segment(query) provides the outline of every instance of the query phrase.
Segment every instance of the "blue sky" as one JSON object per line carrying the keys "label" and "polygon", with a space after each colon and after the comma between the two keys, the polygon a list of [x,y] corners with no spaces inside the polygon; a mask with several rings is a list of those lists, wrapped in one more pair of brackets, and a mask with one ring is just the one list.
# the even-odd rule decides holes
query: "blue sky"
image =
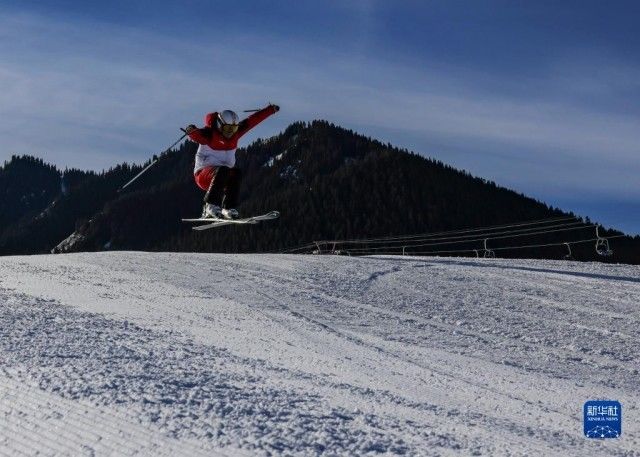
{"label": "blue sky", "polygon": [[640,35],[637,31],[640,2],[562,1],[332,1],[231,2],[181,1],[24,1],[0,5],[0,162],[15,153],[36,155],[62,166],[102,169],[123,161],[143,161],[179,137],[178,127],[201,122],[204,113],[217,109],[242,109],[258,107],[272,101],[281,105],[283,111],[257,128],[247,141],[277,133],[292,121],[323,118],[387,142],[438,159],[544,201],[632,233],[640,233]]}

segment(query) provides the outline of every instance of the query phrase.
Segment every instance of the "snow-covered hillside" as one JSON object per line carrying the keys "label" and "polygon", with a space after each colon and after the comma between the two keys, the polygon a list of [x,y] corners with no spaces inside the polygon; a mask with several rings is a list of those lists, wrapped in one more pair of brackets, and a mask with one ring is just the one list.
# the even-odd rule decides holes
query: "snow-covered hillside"
{"label": "snow-covered hillside", "polygon": [[[0,454],[34,453],[184,455],[340,454],[471,455],[640,455],[640,271],[637,267],[567,262],[483,259],[187,254],[123,252],[0,258]],[[623,437],[601,441],[583,438],[582,405],[592,399],[618,399],[623,405]]]}

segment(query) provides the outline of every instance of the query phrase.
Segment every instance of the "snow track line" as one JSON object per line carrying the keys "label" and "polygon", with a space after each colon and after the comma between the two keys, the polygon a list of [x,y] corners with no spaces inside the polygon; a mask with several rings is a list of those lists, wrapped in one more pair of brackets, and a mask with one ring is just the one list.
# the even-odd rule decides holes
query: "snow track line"
{"label": "snow track line", "polygon": [[[402,362],[410,364],[427,371],[433,372],[451,379],[466,383],[477,388],[494,394],[499,397],[503,397],[518,401],[535,408],[540,406],[532,401],[512,395],[500,390],[492,388],[484,384],[477,383],[460,377],[459,373],[456,375],[424,365],[395,352],[367,342],[361,339],[338,330],[323,322],[319,321],[291,308],[291,304],[285,304],[264,291],[265,286],[254,290],[257,294],[266,298],[293,315],[362,347],[366,347],[388,356],[394,357]],[[528,429],[513,422],[480,413],[473,414],[467,413],[461,413],[459,417],[467,419],[459,422],[464,425],[472,420],[487,423],[492,423],[497,426],[501,426],[504,430],[515,434],[521,438],[529,440],[533,448],[540,445],[540,439],[531,437]],[[572,415],[556,409],[546,408],[545,412],[552,412],[571,422],[576,418]],[[565,436],[563,441],[575,441],[575,437],[571,434],[554,431],[554,439],[561,435]],[[245,277],[241,281],[248,285],[246,281],[246,274],[240,273],[239,268],[234,272]],[[449,411],[434,405],[441,414]],[[425,385],[431,384],[419,376],[418,379]],[[263,272],[259,272],[256,278],[251,278],[252,282],[261,277]],[[556,447],[553,441],[546,443],[552,448]],[[548,430],[548,434],[552,436],[552,430]]]}
{"label": "snow track line", "polygon": [[[26,431],[23,427],[17,427],[10,424],[4,424],[3,427],[7,429],[12,433],[8,437],[12,436],[17,438],[14,442],[14,447],[17,443],[18,450],[26,455],[36,455],[39,453],[39,449],[33,445],[29,444],[33,438],[28,435]],[[58,451],[61,449],[55,449]],[[27,422],[23,420],[22,422]]]}
{"label": "snow track line", "polygon": [[[431,367],[426,367],[412,359],[408,359],[403,355],[399,355],[379,346],[368,343],[361,339],[337,330],[326,323],[317,320],[291,309],[291,303],[286,305],[289,311],[308,321],[339,335],[357,344],[361,344],[366,345],[380,352],[383,352],[398,358],[407,363],[411,363],[423,369],[434,371],[444,376],[448,376],[451,378],[460,379],[459,374],[453,375],[443,371],[435,370]],[[313,288],[318,295],[324,296],[329,298],[335,302],[341,302],[349,306],[357,306],[371,312],[370,305],[364,305],[358,302],[340,297],[336,297],[319,290],[307,281],[307,287]],[[296,285],[295,281],[289,277],[282,276],[261,270],[249,270],[255,275],[250,281],[261,281],[266,277],[275,277],[280,281],[286,281]],[[495,394],[523,402],[532,406],[537,406],[530,401],[520,397],[507,394],[503,391],[490,388],[486,385],[474,383],[473,381],[465,380],[470,384],[494,393]],[[481,334],[482,339],[492,339],[497,342],[510,343],[516,340],[520,344],[531,347],[532,344],[510,338],[500,338],[493,335]],[[269,284],[263,282],[263,287],[256,292],[268,298],[273,302],[278,303],[279,300],[264,292],[265,286]],[[574,355],[574,353],[563,349],[551,348],[553,353],[565,355],[565,357]],[[562,411],[550,409],[550,410],[571,420],[571,416]],[[617,363],[617,367],[625,371],[631,371],[631,369],[621,363]],[[564,375],[554,374],[559,379],[564,379]],[[383,310],[385,314],[394,313],[387,310]],[[454,329],[457,327],[447,324],[443,324]],[[414,320],[419,320],[420,316],[414,316]],[[236,268],[236,274],[239,274],[240,268]],[[548,372],[541,372],[536,370],[537,372],[551,374]],[[536,345],[542,346],[543,342]],[[244,270],[248,270],[245,265]],[[477,337],[477,332],[473,332]],[[246,274],[244,282],[246,283]],[[612,362],[608,360],[609,364]]]}
{"label": "snow track line", "polygon": [[[259,397],[255,398],[256,408],[267,408],[268,411],[271,408],[283,408],[288,409],[293,404],[302,401],[301,393],[292,391],[289,395],[286,390],[278,389],[271,391],[268,389],[264,392],[260,389],[255,388],[255,393]],[[342,415],[330,410],[328,418],[335,424],[328,423],[327,427],[337,427],[337,430],[341,433],[346,433],[351,428],[348,424],[348,420],[344,419]],[[80,313],[76,312],[68,316],[65,316],[64,311],[60,316],[63,322],[67,321],[71,323],[70,329],[78,327],[81,323],[86,323],[85,319],[89,317],[87,312]],[[321,403],[321,399],[310,398],[307,394],[306,399],[306,406],[311,408],[311,418],[318,418],[318,414],[322,413],[327,410]],[[365,426],[359,428],[360,431],[371,434],[373,438],[378,436],[383,438],[383,434],[378,427],[373,427]],[[56,312],[64,309],[64,306],[47,303],[49,311]],[[298,415],[294,413],[292,421],[306,421],[309,419],[304,419],[302,415]],[[265,439],[269,439],[268,435],[265,435],[257,430],[255,432],[257,438]],[[292,451],[303,449],[305,447],[299,448],[294,446],[294,442],[286,446],[282,449],[289,449],[290,445]],[[234,388],[240,393],[242,393],[243,389],[247,387],[244,383]],[[257,446],[262,450],[269,450],[269,443],[265,443]],[[30,314],[23,312],[18,316],[21,318],[29,318]],[[326,432],[323,428],[323,426],[316,426],[319,433]],[[278,397],[283,397],[282,393],[290,396],[286,397],[282,400],[278,400]],[[53,349],[53,354],[57,354],[58,350],[55,345]],[[250,448],[251,444],[249,443],[244,443],[244,446]],[[102,318],[96,318],[96,320],[100,325]],[[50,337],[54,339],[57,335],[54,332]],[[108,330],[98,327],[97,330],[101,331]],[[85,373],[81,372],[82,377],[92,372]],[[321,424],[326,421],[320,421],[315,424]],[[240,360],[233,360],[234,364]],[[292,426],[296,424],[296,422],[292,422]],[[79,360],[83,355],[79,355]],[[241,362],[246,364],[246,360]],[[256,383],[259,379],[258,377],[255,381]],[[16,330],[19,332],[22,330],[18,329]],[[247,381],[254,382],[253,380],[249,380]],[[128,342],[125,346],[129,346]],[[71,348],[75,351],[77,349]],[[79,316],[81,319],[77,319]],[[141,329],[142,332],[145,329]],[[134,405],[133,409],[136,409]],[[78,336],[83,337],[83,335]]]}
{"label": "snow track line", "polygon": [[[548,268],[534,267],[518,265],[504,265],[502,261],[507,259],[486,259],[486,263],[477,262],[477,259],[469,260],[464,262],[447,259],[440,259],[442,264],[455,264],[459,265],[472,264],[478,267],[483,267],[506,270],[515,270],[553,276],[569,276],[573,278],[578,278],[586,280],[618,281],[623,282],[629,282],[633,284],[640,284],[640,277],[622,276],[616,276],[593,273],[579,272],[564,270],[555,270]],[[547,262],[553,262],[551,259]],[[562,261],[554,261],[559,262],[566,263]],[[594,262],[586,262],[593,264]]]}
{"label": "snow track line", "polygon": [[[553,319],[538,315],[534,318],[523,310],[516,310],[509,308],[501,308],[499,313],[521,317],[526,321],[537,322],[544,321],[553,324],[553,326],[561,325],[572,328],[578,327],[593,332],[600,333],[607,337],[612,334],[634,341],[639,337],[618,331],[602,330],[597,326],[578,326],[572,321],[558,321],[558,318]],[[536,301],[546,308],[552,307],[564,310],[570,310],[585,316],[586,319],[600,318],[603,314],[616,319],[622,319],[628,316],[620,313],[609,313],[605,310],[586,307],[579,307],[561,304],[558,300],[551,300],[546,297],[541,297],[529,295],[525,298]],[[532,284],[536,287],[548,290],[562,291],[564,286],[552,284],[542,286],[539,282],[529,277],[518,277],[518,281],[525,281]],[[521,294],[503,287],[500,293],[513,298],[513,303],[519,299],[522,300]],[[503,277],[497,274],[489,273],[498,279]],[[598,359],[597,355],[589,355],[594,359]],[[509,341],[517,341],[512,338],[508,338]],[[503,279],[503,281],[509,281],[510,278]]]}
{"label": "snow track line", "polygon": [[[60,449],[69,448],[65,443],[71,442],[78,447],[83,446],[83,441],[76,440],[77,433],[69,434],[67,427],[74,426],[74,430],[87,434],[94,441],[101,441],[105,437],[123,435],[123,430],[112,428],[108,422],[101,422],[99,426],[94,422],[83,420],[83,416],[69,409],[64,411],[64,428],[56,426],[56,435],[46,432],[41,435],[48,439],[46,444],[56,443],[60,445]],[[31,410],[37,416],[40,411],[41,405],[50,402],[50,398],[41,400],[40,396],[32,390],[29,394],[17,395],[13,403],[19,405],[21,409]],[[117,450],[122,453],[124,451],[132,453],[138,450],[134,447],[129,446],[129,441],[125,440],[119,444],[120,448]],[[103,444],[108,450],[117,451],[113,447]],[[59,442],[59,438],[64,438],[63,442]],[[127,438],[133,438],[130,434]],[[97,434],[96,430],[102,432]],[[31,424],[36,424],[32,420]],[[111,434],[108,433],[111,428]]]}
{"label": "snow track line", "polygon": [[[94,403],[95,398],[87,397],[87,393],[80,392],[81,401],[73,398],[75,394],[71,393],[72,397],[60,396],[50,387],[45,392],[39,387],[30,387],[24,381],[18,384],[10,380],[17,375],[25,381],[24,376],[38,375],[32,369],[30,361],[24,373],[8,371],[5,369],[0,372],[0,410],[7,408],[16,409],[16,404],[24,417],[20,423],[33,423],[34,418],[39,418],[42,405],[56,404],[56,414],[61,414],[65,418],[61,423],[64,427],[58,434],[49,433],[45,427],[39,441],[46,440],[48,447],[52,449],[58,449],[62,446],[77,443],[81,446],[81,436],[93,443],[102,436],[102,445],[116,437],[125,437],[125,440],[118,438],[117,451],[129,455],[139,452],[141,442],[148,451],[148,443],[159,443],[169,450],[178,448],[190,455],[224,455],[212,450],[203,451],[202,447],[195,447],[189,444],[190,438],[177,441],[161,429],[153,432],[134,424],[131,419],[121,414],[116,414],[110,409],[106,410]],[[29,314],[21,311],[23,307],[20,303],[13,304],[14,296],[10,296],[4,304],[18,309],[17,319],[29,318]],[[74,408],[82,408],[86,411],[100,411],[88,415],[76,414]],[[23,300],[41,305],[43,301],[22,295]],[[45,306],[53,306],[65,309],[62,305],[46,303]],[[95,423],[95,418],[101,418],[99,425]],[[49,379],[40,377],[42,383]],[[118,424],[117,428],[111,424]],[[51,426],[47,421],[46,426]],[[159,448],[154,453],[160,452]],[[54,314],[56,321],[58,316]],[[70,425],[74,428],[68,429]]]}
{"label": "snow track line", "polygon": [[[543,321],[555,326],[559,325],[572,328],[579,327],[589,331],[608,336],[613,333],[623,338],[633,341],[637,340],[638,336],[616,331],[603,330],[597,326],[576,326],[575,322],[565,321],[560,321],[556,318],[550,318],[545,315],[537,315],[533,316],[530,314],[531,308],[527,308],[527,311],[507,308],[501,308],[499,312],[503,315],[510,315],[522,318],[526,320],[538,322]],[[547,297],[527,296],[526,299],[535,301],[546,308],[555,308],[559,310],[565,311],[569,310],[583,315],[587,318],[599,317],[603,315],[616,319],[624,319],[626,316],[620,313],[614,313],[587,307],[578,307],[571,305],[566,305],[555,300],[551,300]],[[516,299],[522,300],[521,293],[509,290],[502,290],[500,294]],[[517,278],[521,281],[526,281],[540,288],[543,287],[536,281],[526,278]],[[559,286],[547,285],[543,288],[550,290],[557,290],[562,288]],[[475,332],[472,330],[466,329],[467,332]],[[420,315],[412,315],[417,319]],[[509,341],[515,341],[514,339],[508,338]],[[541,344],[543,343],[529,343],[531,344]],[[488,338],[493,335],[487,335]],[[408,285],[405,287],[412,287]]]}
{"label": "snow track line", "polygon": [[[577,277],[454,265],[433,258],[412,260],[297,256],[261,256],[137,253],[112,253],[9,259],[0,266],[0,284],[14,288],[7,307],[0,291],[0,354],[12,373],[6,382],[22,392],[5,435],[22,426],[21,442],[45,430],[43,424],[66,423],[69,430],[52,437],[43,433],[39,441],[51,441],[49,453],[65,444],[81,452],[75,442],[109,454],[106,446],[125,438],[134,449],[169,453],[169,446],[153,448],[152,438],[135,435],[113,436],[118,428],[127,430],[126,417],[132,417],[144,431],[157,429],[164,443],[177,438],[209,448],[222,441],[256,453],[359,454],[382,452],[415,455],[589,455],[594,454],[633,455],[640,439],[640,426],[628,420],[623,439],[604,443],[583,439],[580,420],[581,401],[594,397],[615,397],[628,406],[628,419],[640,397],[631,369],[639,347],[627,336],[637,334],[634,325],[640,318],[632,302],[640,298],[639,287],[621,288],[600,276],[635,276],[635,272],[619,266],[573,264],[564,268],[586,273]],[[616,355],[585,349],[577,338],[587,334],[599,339],[610,330],[609,339],[622,346]],[[502,266],[526,265],[544,270],[564,267],[558,262],[500,260]],[[66,397],[79,416],[68,415],[63,407],[45,399]],[[2,372],[0,368],[0,419],[11,402],[3,396]],[[618,356],[625,370],[612,365],[590,368],[584,362],[602,364]],[[33,395],[17,383],[38,384]],[[127,412],[123,419],[104,415],[111,411]],[[615,313],[617,317],[606,316],[597,305],[607,295],[602,311]],[[600,368],[610,374],[611,383],[596,373]],[[563,360],[568,354],[581,355],[582,361]],[[0,450],[8,444],[0,428]],[[24,453],[33,455],[33,450],[15,442]],[[51,416],[47,408],[66,417]]]}
{"label": "snow track line", "polygon": [[[294,316],[304,320],[325,330],[362,347],[366,347],[380,353],[391,356],[405,363],[411,364],[417,367],[425,370],[434,372],[442,376],[445,376],[453,380],[457,379],[479,388],[489,391],[498,395],[503,396],[529,404],[534,405],[529,401],[518,397],[510,396],[501,391],[490,388],[485,385],[472,382],[456,375],[430,367],[425,366],[413,360],[409,359],[390,350],[371,343],[369,343],[358,337],[350,335],[343,331],[338,330],[328,324],[312,318],[298,311],[292,309],[290,305],[279,305]],[[280,303],[278,300],[261,290],[256,290],[258,294],[263,296],[275,303]],[[425,385],[430,385],[430,383],[421,378],[417,378]],[[354,302],[349,302],[350,305],[354,305]]]}
{"label": "snow track line", "polygon": [[[67,450],[71,447],[66,443],[72,443],[75,447],[76,451],[86,445],[86,438],[91,436],[91,443],[100,443],[99,446],[114,453],[130,455],[137,454],[141,449],[131,443],[151,443],[151,447],[155,449],[154,453],[159,452],[158,446],[174,448],[178,447],[183,450],[188,450],[190,455],[223,455],[212,451],[206,451],[199,447],[195,447],[184,441],[172,443],[173,439],[167,437],[159,431],[155,432],[150,432],[141,425],[124,416],[102,408],[98,407],[96,418],[107,416],[122,426],[116,427],[109,421],[102,421],[98,424],[76,410],[79,406],[87,412],[97,406],[85,400],[71,400],[43,391],[38,388],[29,386],[23,382],[17,383],[11,382],[7,383],[6,380],[0,383],[4,391],[12,395],[11,408],[19,407],[21,411],[30,410],[36,418],[41,413],[43,406],[55,401],[57,415],[59,410],[62,414],[61,423],[64,428],[56,427],[56,433],[50,432],[46,429],[39,435],[46,438],[47,447],[56,442],[59,451]],[[7,394],[0,398],[0,408],[5,408]],[[36,425],[32,418],[26,417],[20,421]],[[115,440],[115,444],[107,444]],[[67,429],[71,424],[73,429]]]}
{"label": "snow track line", "polygon": [[[420,323],[440,330],[453,331],[462,336],[472,337],[481,343],[491,341],[495,346],[516,344],[532,350],[543,347],[547,353],[552,353],[566,360],[570,360],[581,365],[589,366],[606,364],[610,366],[614,365],[617,369],[634,374],[636,369],[630,366],[621,360],[612,361],[609,357],[603,355],[578,353],[567,349],[550,347],[543,341],[533,342],[511,337],[501,337],[496,335],[457,326],[452,324],[426,319],[417,314],[406,314],[353,300],[329,294],[307,280],[305,284],[308,289],[313,290],[316,295],[345,305],[358,307],[365,311],[371,311],[379,313],[383,317],[391,316]],[[261,270],[249,270],[258,278],[268,277],[275,278],[282,282],[289,282],[293,287],[300,288],[299,283],[290,277],[279,275]],[[505,309],[500,310],[500,314],[508,314],[532,320],[524,311]],[[584,328],[608,336],[609,331],[602,331],[598,328],[586,327]],[[631,341],[636,341],[637,337],[617,332],[620,336]],[[562,379],[564,376],[557,373],[535,370]],[[568,322],[562,322],[559,324],[571,328],[576,325]],[[558,321],[544,318],[544,320],[558,326]],[[546,305],[552,302],[535,297]],[[515,296],[516,292],[505,292]],[[576,356],[580,358],[580,362],[575,361]],[[491,359],[484,359],[494,363]]]}
{"label": "snow track line", "polygon": [[[278,305],[278,308],[282,309],[294,316],[316,326],[319,326],[325,330],[339,337],[347,340],[361,347],[366,347],[388,355],[394,355],[389,353],[383,349],[366,343],[355,337],[343,333],[335,329],[328,325],[308,317],[301,313],[293,310],[288,305],[280,305],[276,299],[264,292],[257,290],[256,293],[270,300]],[[317,376],[313,376],[314,380],[324,387],[335,388],[345,388],[350,391],[354,389],[363,389],[355,386],[344,387],[327,380],[320,380]],[[383,395],[391,395],[390,401],[397,403],[399,398],[403,402],[407,400],[396,395],[386,391],[378,391]],[[265,314],[263,311],[257,310],[270,319],[274,319],[273,314]],[[418,378],[425,386],[430,384],[423,379]],[[234,273],[243,275],[246,279],[246,275],[239,273],[239,268]],[[245,280],[236,277],[242,282],[246,284]],[[437,409],[439,408],[434,405],[430,405]],[[404,361],[407,364],[412,362]],[[254,289],[252,287],[247,290]]]}
{"label": "snow track line", "polygon": [[[370,260],[391,261],[395,263],[407,263],[415,265],[427,265],[431,267],[438,267],[453,271],[457,267],[474,267],[482,268],[487,274],[495,279],[494,283],[498,284],[504,281],[512,281],[514,277],[510,275],[505,275],[502,270],[512,269],[520,272],[538,274],[538,282],[533,283],[539,286],[539,279],[549,279],[555,282],[562,280],[572,285],[576,278],[580,278],[590,282],[594,280],[605,282],[610,278],[595,274],[577,276],[571,272],[554,272],[549,269],[531,268],[520,268],[516,266],[505,266],[501,264],[506,259],[484,259],[480,262],[475,259],[470,259],[466,261],[453,261],[448,258],[437,258],[431,257],[410,259],[387,256],[369,256],[356,258],[362,261]],[[615,313],[601,308],[569,306],[563,309],[571,309],[580,312],[589,311],[593,314],[610,316],[616,318],[626,318],[629,313]],[[589,294],[597,294],[601,296],[603,301],[612,301],[610,294],[592,289]],[[532,283],[531,275],[520,274],[517,278]],[[636,286],[637,292],[640,293],[640,287]],[[572,280],[562,279],[566,276]],[[565,264],[562,260],[557,262]],[[553,305],[560,306],[558,302]],[[619,301],[616,297],[614,300]]]}
{"label": "snow track line", "polygon": [[[41,428],[33,420],[26,417],[19,418],[20,427],[15,426],[11,423],[3,425],[12,432],[12,437],[23,437],[22,441],[18,439],[18,443],[24,446],[28,446],[33,454],[39,454],[40,448],[33,445],[26,445],[25,442],[35,442],[39,443],[46,442],[48,448],[58,453],[72,450],[73,449],[78,450],[83,444],[75,440],[76,434],[69,434],[66,428],[55,427],[55,433],[46,431],[35,431]],[[23,414],[25,410],[33,415],[38,414],[38,409],[24,402],[15,402],[16,406],[20,407]],[[6,416],[11,410],[3,410]],[[68,423],[64,426],[73,425],[72,423]],[[87,433],[87,430],[79,430]],[[91,442],[96,441],[92,437]],[[64,444],[59,440],[64,440]]]}

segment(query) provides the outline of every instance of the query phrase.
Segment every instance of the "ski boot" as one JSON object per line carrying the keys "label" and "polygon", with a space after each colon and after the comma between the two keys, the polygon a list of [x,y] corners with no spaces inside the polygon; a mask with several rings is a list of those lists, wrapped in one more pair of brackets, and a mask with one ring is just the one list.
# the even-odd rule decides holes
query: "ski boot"
{"label": "ski boot", "polygon": [[235,209],[229,209],[225,208],[221,210],[222,217],[226,219],[231,219],[231,220],[239,218],[239,214],[237,210]]}
{"label": "ski boot", "polygon": [[208,203],[205,203],[203,209],[201,218],[205,218],[218,219],[222,218],[222,213],[221,208],[217,205],[212,204]]}

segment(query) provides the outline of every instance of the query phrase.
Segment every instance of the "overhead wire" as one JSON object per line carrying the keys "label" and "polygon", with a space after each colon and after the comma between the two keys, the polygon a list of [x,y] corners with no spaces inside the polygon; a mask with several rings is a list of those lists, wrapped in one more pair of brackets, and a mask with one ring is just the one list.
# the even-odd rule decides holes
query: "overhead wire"
{"label": "overhead wire", "polygon": [[[487,232],[504,228],[519,227],[530,225],[534,225],[567,221],[577,221],[574,223],[582,223],[578,217],[572,216],[574,217],[551,218],[511,224],[505,224],[475,228],[459,229],[455,230],[408,235],[373,238],[367,238],[340,240],[342,242],[346,243],[351,242],[356,243],[367,243],[380,241],[403,240],[415,238],[428,238],[443,235],[451,235],[464,233],[483,232]],[[323,240],[315,242],[319,243],[333,243],[333,240]]]}
{"label": "overhead wire", "polygon": [[[567,242],[549,243],[528,245],[491,248],[492,251],[503,250],[510,250],[517,249],[534,248],[558,246],[578,244],[589,242],[595,242],[602,238],[590,238],[592,239],[578,240]],[[446,254],[470,252],[480,252],[485,249],[459,249],[457,250],[422,251],[414,251],[409,254],[414,255],[441,254]],[[380,252],[373,255],[393,255],[398,254],[395,252]],[[626,235],[613,235],[607,237],[607,239],[620,238]]]}
{"label": "overhead wire", "polygon": [[[545,224],[567,221],[563,224],[553,226],[574,225],[583,223],[576,217],[563,217],[561,218],[551,218],[511,224],[504,224],[471,229],[462,229],[414,235],[376,238],[343,240],[329,240],[317,241],[294,247],[285,248],[277,251],[279,253],[291,253],[308,249],[315,248],[319,245],[359,243],[357,244],[363,244],[390,241],[388,242],[421,241],[421,238],[427,239],[441,235],[470,233],[479,232],[488,232],[492,230],[515,227],[522,227],[534,225]],[[536,230],[544,227],[529,227],[531,228],[518,229],[512,232],[530,230]],[[461,235],[456,238],[463,238],[473,235]],[[499,233],[512,233],[510,231]],[[454,239],[455,237],[441,239]],[[547,228],[552,226],[546,226]]]}
{"label": "overhead wire", "polygon": [[[492,240],[510,238],[514,238],[526,236],[532,236],[565,231],[579,230],[596,227],[595,223],[590,225],[583,225],[579,227],[570,227],[556,228],[552,230],[543,230],[535,232],[527,233],[511,232],[516,234],[497,236],[487,236],[471,239],[448,241],[443,241],[435,243],[430,243],[410,244],[397,247],[407,249],[411,248],[442,245],[481,242],[488,240]],[[350,252],[367,251],[371,251],[379,249],[385,249],[390,246],[383,246],[381,247],[360,248],[348,249]]]}
{"label": "overhead wire", "polygon": [[[622,237],[625,235],[615,235],[606,237],[601,237],[598,232],[598,225],[584,223],[580,217],[568,217],[550,218],[510,224],[505,224],[476,228],[472,228],[402,236],[339,240],[328,240],[316,241],[299,246],[278,251],[280,253],[294,253],[304,251],[316,253],[323,253],[323,247],[327,248],[324,252],[363,255],[371,254],[375,255],[398,254],[421,255],[474,253],[478,256],[483,255],[495,256],[494,251],[502,251],[515,249],[538,248],[553,246],[566,246],[570,249],[570,245]],[[539,236],[549,234],[587,229],[596,227],[596,238],[580,240],[522,245],[518,246],[488,247],[487,242],[493,240],[497,240]],[[483,247],[458,249],[417,251],[414,249],[435,246],[477,243],[482,241]],[[350,247],[350,245],[377,244],[387,243],[383,246]]]}
{"label": "overhead wire", "polygon": [[[467,238],[476,236],[477,238],[479,236],[484,239],[490,236],[514,233],[522,233],[530,231],[538,231],[545,229],[574,226],[578,225],[591,226],[580,221],[568,222],[561,224],[539,227],[523,228],[492,233],[486,232],[486,237],[484,232],[465,235],[459,235],[447,237],[412,239],[393,240],[389,240],[388,243],[414,242],[423,241],[434,241],[451,240]],[[377,242],[360,242],[336,240],[325,242],[328,244],[374,244]],[[315,242],[323,244],[324,242]]]}

